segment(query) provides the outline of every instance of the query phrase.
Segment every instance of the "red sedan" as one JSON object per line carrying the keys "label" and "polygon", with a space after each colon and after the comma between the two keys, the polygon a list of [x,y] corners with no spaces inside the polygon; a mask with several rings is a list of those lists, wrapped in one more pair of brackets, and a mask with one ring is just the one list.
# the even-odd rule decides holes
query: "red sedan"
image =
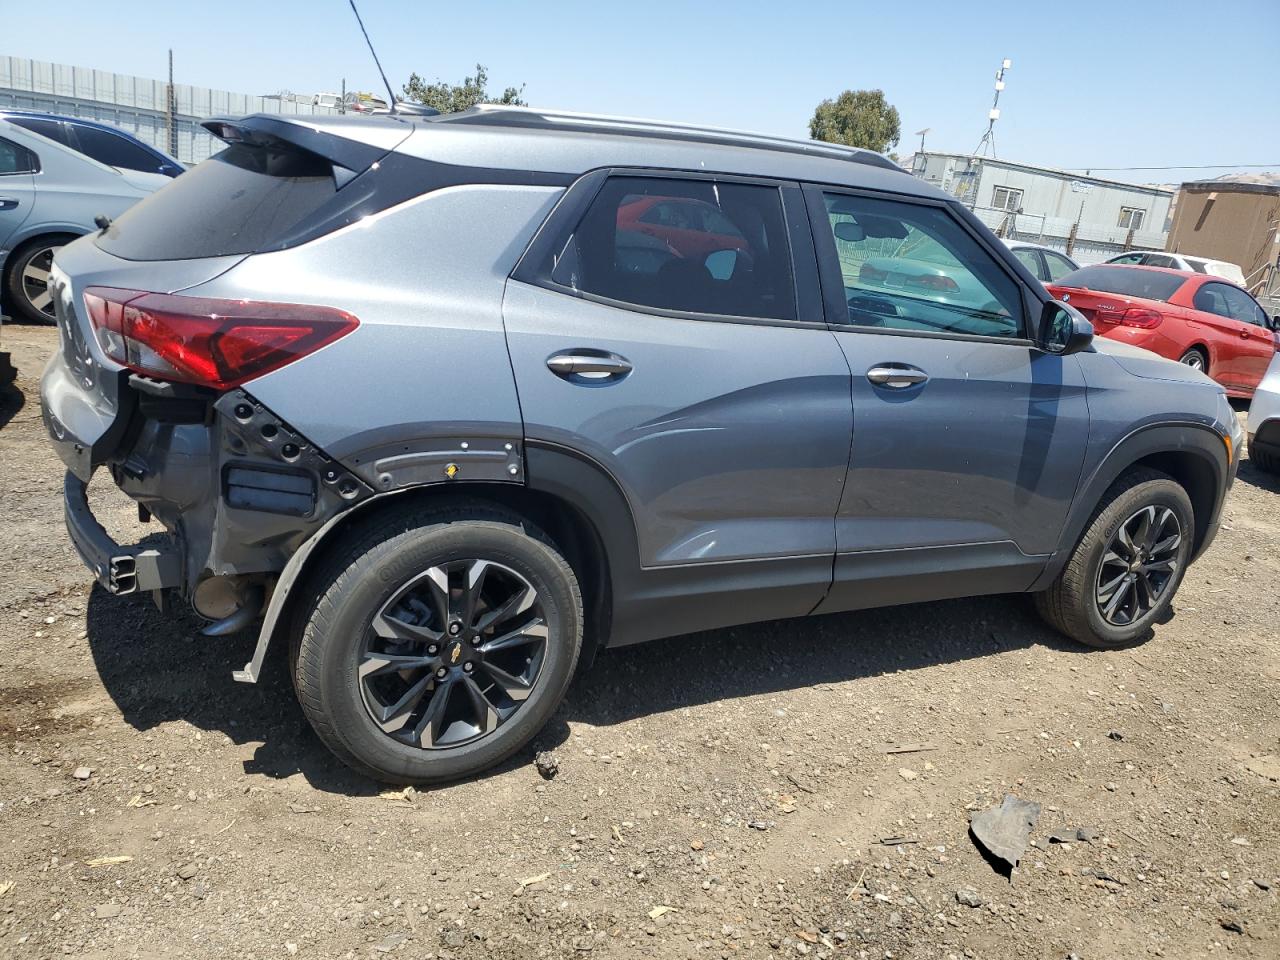
{"label": "red sedan", "polygon": [[1145,266],[1120,266],[1104,264],[1082,268],[1045,287],[1054,295],[1080,310],[1093,324],[1097,334],[1143,348],[1200,369],[1221,384],[1231,396],[1251,398],[1280,343],[1280,336],[1272,329],[1275,323],[1246,291],[1218,277],[1193,272]]}

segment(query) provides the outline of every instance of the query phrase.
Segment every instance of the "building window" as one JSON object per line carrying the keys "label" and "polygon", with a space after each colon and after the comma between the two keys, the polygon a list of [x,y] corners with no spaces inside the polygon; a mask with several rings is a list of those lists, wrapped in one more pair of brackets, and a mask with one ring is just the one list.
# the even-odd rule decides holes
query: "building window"
{"label": "building window", "polygon": [[993,188],[992,206],[996,209],[1015,212],[1021,209],[1023,190],[999,186]]}
{"label": "building window", "polygon": [[1118,223],[1119,227],[1137,230],[1141,229],[1145,215],[1145,211],[1141,209],[1122,206]]}

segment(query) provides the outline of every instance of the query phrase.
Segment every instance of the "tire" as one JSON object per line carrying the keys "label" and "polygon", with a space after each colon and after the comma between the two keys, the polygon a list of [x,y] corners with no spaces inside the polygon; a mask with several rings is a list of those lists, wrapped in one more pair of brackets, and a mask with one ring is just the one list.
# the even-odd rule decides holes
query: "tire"
{"label": "tire", "polygon": [[27,277],[28,271],[46,273],[56,251],[76,238],[72,235],[50,234],[28,241],[15,250],[10,258],[4,279],[6,298],[13,310],[15,318],[31,323],[48,324],[55,322],[51,302],[46,305],[38,305],[40,297],[36,291],[38,276]]}
{"label": "tire", "polygon": [[1199,370],[1208,376],[1209,362],[1208,357],[1204,349],[1199,347],[1191,347],[1179,359],[1179,363],[1187,365]]}
{"label": "tire", "polygon": [[[1152,625],[1162,620],[1186,571],[1194,534],[1194,510],[1185,490],[1169,476],[1149,468],[1135,468],[1122,475],[1106,492],[1062,571],[1049,589],[1035,596],[1038,613],[1055,629],[1085,645],[1103,649],[1117,649],[1149,636]],[[1111,620],[1107,617],[1100,596],[1103,586],[1125,575],[1125,562],[1103,559],[1126,552],[1124,546],[1108,553],[1123,523],[1129,531],[1148,508],[1155,508],[1154,517],[1164,520],[1166,509],[1176,518],[1179,540],[1173,550],[1161,550],[1158,556],[1171,558],[1174,565],[1166,580],[1160,582],[1161,573],[1133,573],[1133,583],[1123,583],[1104,597],[1120,600]],[[1152,584],[1159,584],[1153,604],[1139,615],[1141,597],[1151,598]],[[1131,606],[1134,614],[1130,622],[1118,622]],[[1173,528],[1166,523],[1158,535],[1164,537]],[[1116,595],[1123,587],[1130,592],[1117,599]]]}
{"label": "tire", "polygon": [[[573,675],[582,644],[582,599],[575,575],[561,554],[540,531],[516,515],[479,504],[413,512],[352,533],[330,556],[310,585],[292,652],[294,686],[305,715],[324,744],[349,767],[372,778],[394,784],[431,784],[468,777],[500,762],[529,742],[557,710]],[[534,591],[533,605],[476,633],[470,626],[524,604],[524,588]],[[473,615],[465,612],[468,583],[479,583]],[[411,656],[414,663],[402,671],[384,669],[412,661],[383,658]],[[409,707],[399,707],[416,691],[419,698]],[[515,635],[515,645],[490,647]],[[383,730],[374,714],[393,729]]]}
{"label": "tire", "polygon": [[1265,472],[1273,474],[1280,474],[1280,457],[1260,448],[1256,448],[1251,436],[1247,449],[1248,460],[1256,467]]}

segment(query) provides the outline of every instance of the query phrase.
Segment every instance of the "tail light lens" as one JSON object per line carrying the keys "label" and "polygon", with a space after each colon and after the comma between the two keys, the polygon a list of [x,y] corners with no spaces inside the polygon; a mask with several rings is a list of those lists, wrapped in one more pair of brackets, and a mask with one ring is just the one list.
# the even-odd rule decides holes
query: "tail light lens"
{"label": "tail light lens", "polygon": [[1122,325],[1138,328],[1148,329],[1158,327],[1164,318],[1158,311],[1151,309],[1131,307],[1119,317],[1118,322]]}
{"label": "tail light lens", "polygon": [[940,276],[921,276],[908,279],[909,286],[932,291],[949,292],[958,290],[958,285],[951,277]]}
{"label": "tail light lens", "polygon": [[359,325],[356,317],[331,307],[180,296],[114,288],[90,287],[84,293],[85,305],[97,339],[109,357],[136,372],[162,380],[190,383],[219,390],[229,389],[311,354],[354,330]]}

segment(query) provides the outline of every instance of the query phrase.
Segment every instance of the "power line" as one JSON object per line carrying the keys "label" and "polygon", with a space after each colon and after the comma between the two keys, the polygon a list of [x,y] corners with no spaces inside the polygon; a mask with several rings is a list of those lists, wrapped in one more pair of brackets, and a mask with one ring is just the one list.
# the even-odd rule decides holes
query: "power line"
{"label": "power line", "polygon": [[1280,168],[1280,163],[1252,164],[1240,164],[1153,166],[1094,167],[1082,168],[1066,168],[1068,172],[1109,171],[1179,170],[1220,169],[1265,168]]}

